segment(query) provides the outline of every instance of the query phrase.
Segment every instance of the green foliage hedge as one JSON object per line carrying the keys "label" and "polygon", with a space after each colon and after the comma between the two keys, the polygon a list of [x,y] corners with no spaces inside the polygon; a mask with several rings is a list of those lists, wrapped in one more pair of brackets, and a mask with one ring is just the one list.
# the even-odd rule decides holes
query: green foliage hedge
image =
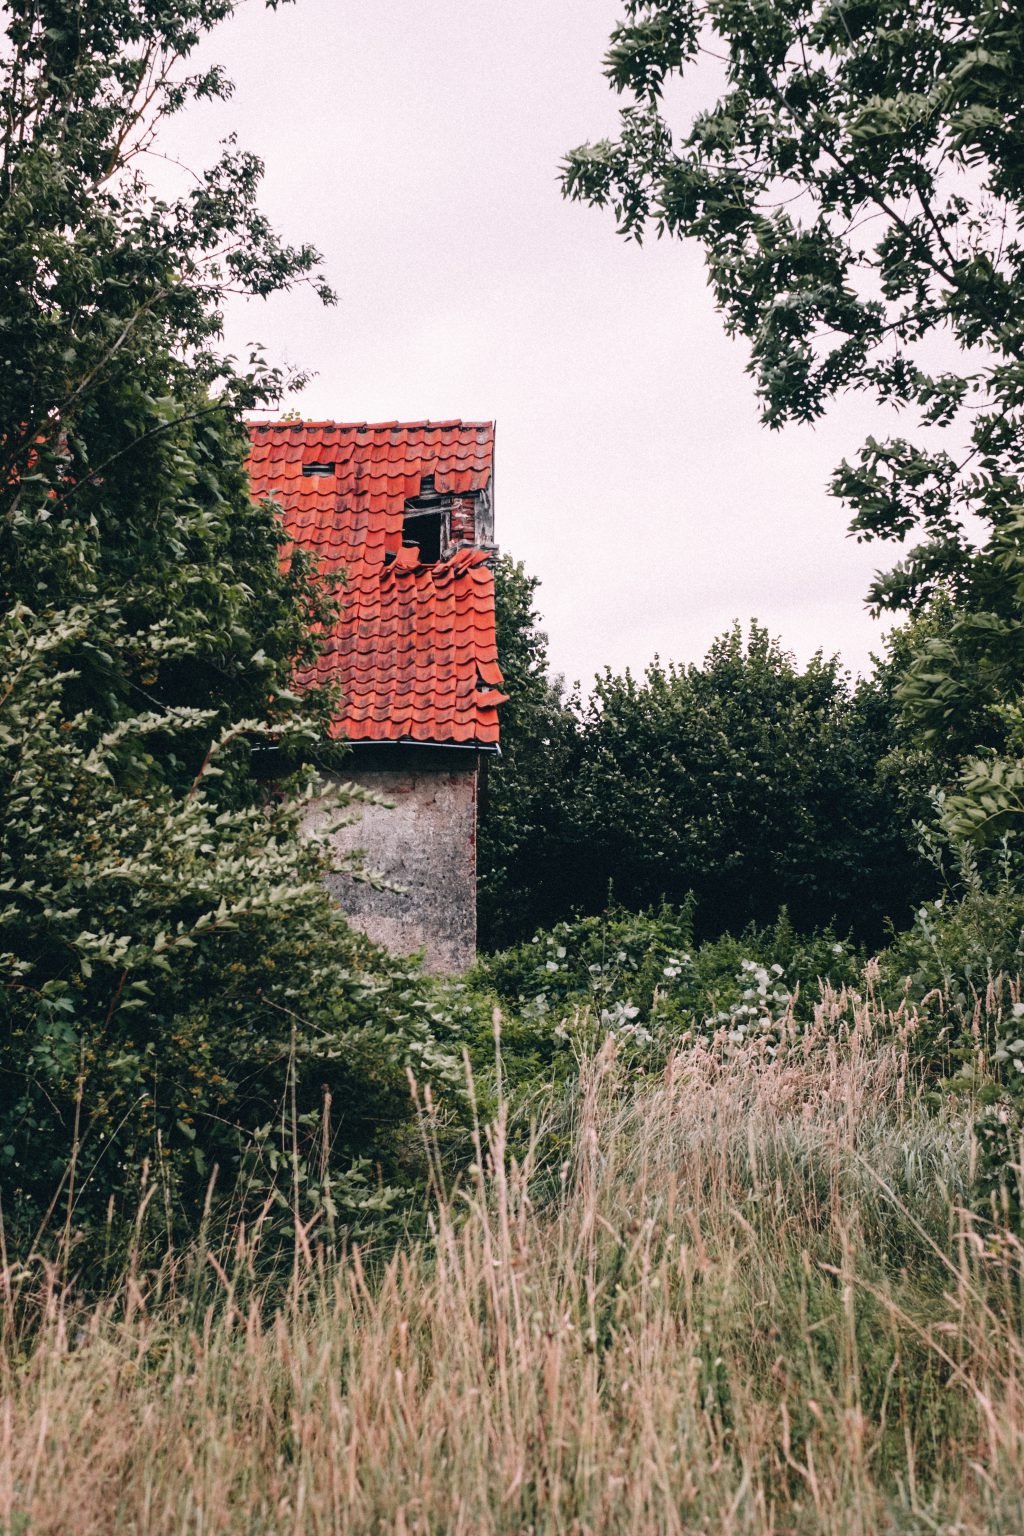
{"label": "green foliage hedge", "polygon": [[586,702],[562,699],[543,673],[547,651],[531,604],[536,583],[507,561],[498,567],[499,639],[513,701],[502,721],[503,755],[490,769],[480,835],[482,941],[492,949],[577,913],[599,913],[612,896],[634,911],[694,894],[701,937],[772,921],[784,905],[802,929],[834,924],[877,946],[890,919],[901,926],[931,887],[931,874],[918,852],[914,822],[929,811],[927,767],[905,751],[894,693],[897,667],[881,668],[876,678],[852,687],[834,659],[816,655],[804,669],[755,622],[745,635],[737,624],[717,640],[700,666],[651,665],[642,679],[604,673]]}
{"label": "green foliage hedge", "polygon": [[293,690],[294,667],[311,661],[336,600],[305,559],[284,553],[275,507],[251,503],[244,412],[278,402],[284,381],[256,355],[239,364],[221,352],[222,307],[229,292],[265,296],[307,282],[330,301],[314,249],[284,245],[256,204],[261,164],[232,144],[178,196],[159,198],[145,182],[140,156],[161,120],[197,97],[227,95],[231,86],[214,66],[189,74],[185,61],[233,0],[131,0],[73,6],[16,2],[4,10],[0,73],[0,810],[0,1211],[11,1252],[70,1233],[93,1254],[100,1230],[113,1242],[146,1186],[148,1219],[172,1237],[196,1227],[208,1198],[248,1216],[300,1194],[325,1220],[355,1222],[395,1206],[423,1172],[412,1133],[406,1066],[442,1085],[458,1079],[458,1053],[436,1041],[429,984],[349,931],[324,891],[322,853],[298,832],[317,774],[340,760],[327,728],[337,701],[329,690]]}
{"label": "green foliage hedge", "polygon": [[784,912],[775,923],[696,943],[692,902],[634,913],[618,908],[539,931],[531,940],[481,960],[469,981],[479,1003],[476,1025],[464,1014],[465,1037],[483,1082],[492,1068],[494,1048],[486,1022],[486,999],[493,994],[502,1009],[500,1056],[503,1080],[526,1115],[534,1112],[574,1076],[580,1053],[595,1050],[611,1034],[622,1059],[636,1070],[653,1072],[696,1041],[716,1041],[723,1052],[756,1037],[770,1054],[782,1037],[807,1028],[825,991],[847,1001],[847,1018],[866,996],[890,1010],[894,1026],[912,1010],[917,1024],[909,1042],[909,1067],[929,1083],[936,1107],[951,1093],[967,1097],[974,1109],[979,1145],[975,1194],[981,1208],[1017,1218],[1022,1208],[1024,1112],[1024,905],[1018,871],[1005,866],[999,883],[981,878],[968,860],[958,887],[919,907],[910,926],[875,956],[828,929],[800,934]]}

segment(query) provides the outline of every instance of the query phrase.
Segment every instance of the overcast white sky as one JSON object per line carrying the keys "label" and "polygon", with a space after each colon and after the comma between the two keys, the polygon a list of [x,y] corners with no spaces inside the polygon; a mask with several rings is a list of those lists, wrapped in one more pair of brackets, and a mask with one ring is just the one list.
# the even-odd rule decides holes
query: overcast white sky
{"label": "overcast white sky", "polygon": [[163,143],[198,168],[214,159],[217,140],[230,130],[267,162],[262,206],[287,238],[318,244],[341,303],[329,311],[304,292],[231,311],[228,342],[236,349],[259,339],[272,360],[314,369],[318,377],[291,403],[306,416],[345,419],[496,418],[496,511],[498,540],[541,579],[540,601],[555,669],[586,683],[600,667],[641,669],[653,658],[694,661],[733,619],[759,618],[804,660],[820,645],[863,671],[882,633],[863,608],[870,573],[892,553],[849,540],[844,510],[825,494],[829,470],[880,422],[867,401],[850,401],[819,426],[771,434],[759,424],[743,345],[725,339],[695,247],[660,241],[638,249],[618,239],[611,215],[562,201],[557,182],[558,162],[571,145],[615,131],[616,105],[599,64],[619,8],[616,0],[302,0],[275,13],[249,0],[209,45],[237,83],[231,103],[192,109]]}

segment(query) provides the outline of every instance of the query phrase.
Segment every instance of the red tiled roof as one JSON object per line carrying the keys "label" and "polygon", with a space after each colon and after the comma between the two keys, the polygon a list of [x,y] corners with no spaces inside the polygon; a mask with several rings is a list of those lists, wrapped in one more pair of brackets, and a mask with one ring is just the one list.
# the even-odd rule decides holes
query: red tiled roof
{"label": "red tiled roof", "polygon": [[[313,671],[300,675],[299,682],[337,680],[342,688],[342,710],[335,729],[354,741],[414,740],[419,742],[497,744],[499,734],[497,706],[505,700],[496,649],[493,576],[486,551],[468,547],[433,565],[419,562],[418,551],[401,545],[405,499],[419,496],[422,477],[433,475],[437,493],[464,496],[485,490],[493,472],[494,423],[431,422],[367,424],[287,421],[251,424],[250,478],[255,497],[272,496],[281,507],[284,527],[293,542],[318,554],[322,571],[343,573],[348,581],[339,589],[344,611]],[[303,475],[302,466],[314,463],[335,465],[334,475]]]}

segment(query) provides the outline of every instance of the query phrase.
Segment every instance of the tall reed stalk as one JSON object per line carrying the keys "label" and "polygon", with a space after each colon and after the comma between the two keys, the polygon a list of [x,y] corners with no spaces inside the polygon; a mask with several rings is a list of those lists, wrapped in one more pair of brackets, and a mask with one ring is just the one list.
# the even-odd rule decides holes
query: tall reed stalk
{"label": "tall reed stalk", "polygon": [[[761,1047],[687,1050],[656,1081],[628,1072],[609,1045],[588,1062],[523,1161],[509,1154],[504,1110],[480,1137],[473,1175],[455,1192],[438,1191],[429,1239],[381,1256],[320,1245],[298,1219],[292,1285],[275,1292],[262,1272],[259,1235],[239,1229],[228,1252],[177,1255],[154,1275],[131,1269],[101,1303],[78,1304],[56,1268],[30,1278],[6,1257],[0,1424],[0,1530],[7,1535],[371,1533],[734,1533],[875,1536],[879,1532],[1014,1533],[1024,1530],[1024,1366],[1021,1244],[968,1214],[972,1143],[968,1111],[925,1112],[901,1040],[864,1005],[827,997],[813,1030],[772,1057]],[[539,1146],[564,1146],[562,1165],[539,1167]]]}

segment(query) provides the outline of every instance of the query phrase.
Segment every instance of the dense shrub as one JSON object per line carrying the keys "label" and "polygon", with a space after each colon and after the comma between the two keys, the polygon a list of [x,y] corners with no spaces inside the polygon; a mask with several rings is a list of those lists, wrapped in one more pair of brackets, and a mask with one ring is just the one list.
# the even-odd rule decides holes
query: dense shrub
{"label": "dense shrub", "polygon": [[197,96],[228,95],[231,85],[214,66],[188,75],[182,62],[234,7],[232,0],[124,0],[116,5],[17,4],[4,10],[0,89],[5,129],[0,141],[0,747],[0,1199],[8,1242],[21,1246],[49,1224],[91,1236],[133,1203],[148,1179],[150,1216],[176,1237],[197,1220],[216,1169],[215,1198],[253,1208],[301,1185],[325,1214],[355,1221],[389,1200],[386,1183],[409,1176],[407,1061],[439,1083],[451,1078],[454,1056],[434,1043],[426,985],[350,933],[323,891],[320,853],[297,836],[314,769],[338,762],[327,728],[336,701],[329,690],[293,690],[295,666],[310,662],[335,600],[304,559],[284,553],[275,508],[251,503],[243,412],[278,400],[283,380],[254,357],[239,366],[219,348],[227,293],[264,296],[307,282],[329,301],[315,250],[283,244],[256,204],[261,164],[232,144],[178,196],[156,197],[140,170],[160,120]]}
{"label": "dense shrub", "polygon": [[536,927],[603,909],[610,895],[634,911],[695,893],[701,937],[772,922],[783,905],[804,930],[834,924],[877,946],[890,919],[899,927],[931,888],[930,872],[918,854],[914,821],[928,810],[931,760],[903,739],[895,692],[900,668],[892,659],[872,681],[851,687],[835,661],[817,655],[804,670],[755,623],[746,637],[737,626],[717,640],[700,666],[651,665],[643,679],[604,673],[586,703],[563,701],[544,675],[546,649],[532,606],[534,583],[512,564],[499,568],[499,630],[512,699],[503,716],[503,758],[493,766],[481,827],[481,936],[488,949],[526,938]]}
{"label": "dense shrub", "polygon": [[966,844],[959,847],[946,892],[918,908],[913,922],[881,957],[882,982],[891,1001],[904,997],[915,1007],[919,1022],[914,1046],[939,1097],[949,1088],[969,1094],[976,1107],[976,1131],[979,1140],[978,1179],[981,1196],[1018,1215],[1024,1207],[1024,891],[1019,852],[1004,843],[1000,856],[978,859]]}
{"label": "dense shrub", "polygon": [[[216,1169],[218,1202],[234,1196],[256,1207],[272,1192],[288,1200],[300,1185],[304,1205],[349,1222],[395,1203],[385,1184],[417,1173],[403,1127],[408,1115],[407,1064],[439,1087],[461,1081],[457,1056],[433,1038],[425,982],[351,932],[325,891],[321,849],[299,836],[302,795],[225,806],[213,787],[238,772],[258,723],[243,723],[216,735],[203,772],[183,796],[148,770],[151,733],[175,743],[173,712],[103,728],[90,711],[68,712],[65,694],[77,677],[64,660],[99,635],[100,613],[48,614],[44,624],[17,609],[0,628],[0,819],[4,877],[0,893],[0,1171],[9,1237],[27,1241],[52,1207],[74,1231],[96,1231],[108,1214],[135,1207],[144,1168],[160,1193],[153,1212],[175,1231],[193,1225]],[[106,613],[110,649],[125,637],[115,616]]]}
{"label": "dense shrub", "polygon": [[805,930],[833,922],[877,944],[887,917],[900,921],[922,879],[908,810],[878,767],[892,743],[883,707],[850,691],[835,661],[816,656],[804,670],[756,624],[745,639],[738,626],[717,640],[701,666],[649,668],[643,681],[607,674],[599,680],[583,720],[581,765],[569,812],[572,845],[580,850],[578,886],[593,909],[613,880],[616,897],[629,907],[645,906],[664,897],[679,903],[690,890],[696,895],[699,927],[705,936],[773,920],[782,905]]}
{"label": "dense shrub", "polygon": [[578,767],[578,721],[558,682],[550,677],[546,634],[540,629],[535,603],[538,581],[508,555],[495,561],[496,632],[508,701],[501,709],[501,754],[486,764],[478,831],[478,928],[481,947],[494,950],[566,915],[573,901],[573,870],[565,835],[566,804]]}
{"label": "dense shrub", "polygon": [[979,1145],[974,1196],[984,1211],[1021,1211],[1024,1116],[1024,901],[1011,857],[998,881],[983,878],[962,849],[958,887],[918,908],[912,925],[875,958],[830,930],[800,935],[785,913],[772,925],[695,943],[692,903],[634,914],[621,909],[557,924],[530,940],[481,961],[462,991],[462,1034],[482,1082],[489,1085],[495,1050],[485,1004],[492,993],[501,1008],[500,1055],[504,1086],[525,1114],[543,1112],[553,1087],[560,1090],[574,1078],[579,1058],[613,1040],[619,1057],[644,1071],[659,1071],[670,1057],[709,1044],[726,1054],[757,1040],[769,1056],[789,1037],[809,1029],[824,996],[834,1025],[850,1018],[866,998],[896,1032],[910,1016],[914,1026],[902,1036],[909,1067],[927,1084],[933,1105],[940,1111],[952,1094],[971,1103]]}
{"label": "dense shrub", "polygon": [[[808,936],[798,935],[784,912],[771,928],[749,927],[741,934],[695,944],[692,903],[637,913],[620,909],[555,925],[526,942],[480,962],[472,978],[475,988],[493,992],[502,1008],[501,1051],[506,1081],[523,1091],[572,1076],[580,1052],[599,1048],[610,1035],[620,1051],[652,1068],[700,1041],[720,1040],[727,1049],[757,1035],[770,1041],[809,1022],[823,989],[863,988],[865,956],[830,930]],[[478,1059],[485,1062],[488,1042],[477,1034]]]}

